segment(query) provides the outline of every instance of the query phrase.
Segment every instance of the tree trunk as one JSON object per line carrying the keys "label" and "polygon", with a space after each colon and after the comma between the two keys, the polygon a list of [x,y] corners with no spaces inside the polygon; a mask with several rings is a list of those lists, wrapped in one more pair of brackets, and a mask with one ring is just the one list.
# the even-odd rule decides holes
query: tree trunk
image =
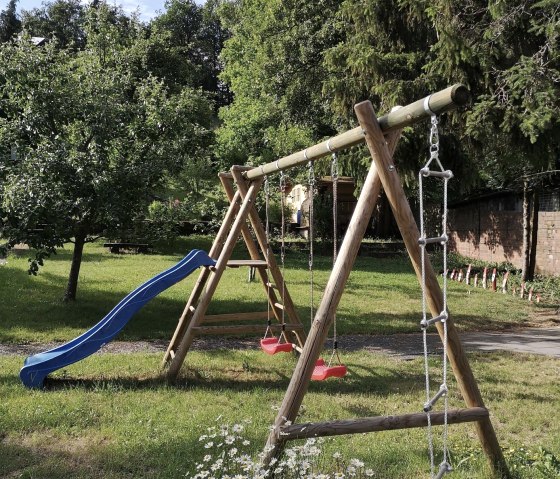
{"label": "tree trunk", "polygon": [[64,297],[64,302],[75,301],[77,289],[79,273],[81,265],[83,251],[86,235],[82,233],[78,233],[75,238],[71,267],[67,286]]}
{"label": "tree trunk", "polygon": [[530,244],[530,255],[528,271],[527,278],[528,281],[532,281],[534,278],[536,263],[536,258],[538,239],[538,218],[540,206],[539,203],[539,192],[534,189],[532,199],[531,237]]}
{"label": "tree trunk", "polygon": [[530,206],[528,186],[527,180],[526,182],[525,180],[523,190],[523,198],[522,217],[523,231],[522,254],[522,281],[527,281],[529,272],[530,250],[530,235],[531,231],[530,226]]}

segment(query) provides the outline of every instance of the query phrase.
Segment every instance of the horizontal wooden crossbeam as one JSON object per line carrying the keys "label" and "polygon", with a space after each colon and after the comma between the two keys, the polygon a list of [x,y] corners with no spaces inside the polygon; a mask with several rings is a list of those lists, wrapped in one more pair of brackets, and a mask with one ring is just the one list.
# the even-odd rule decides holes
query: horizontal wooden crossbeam
{"label": "horizontal wooden crossbeam", "polygon": [[244,321],[267,320],[269,316],[268,310],[262,312],[235,313],[220,314],[210,315],[205,316],[203,322],[219,323],[226,322]]}
{"label": "horizontal wooden crossbeam", "polygon": [[[283,440],[289,440],[362,433],[424,427],[428,425],[427,416],[424,412],[392,416],[381,416],[357,419],[329,421],[325,422],[296,424],[281,427],[277,436]],[[478,421],[489,417],[488,409],[481,407],[468,408],[456,409],[448,411],[447,418],[448,424],[452,424]],[[443,412],[430,413],[431,425],[443,425],[445,416]]]}
{"label": "horizontal wooden crossbeam", "polygon": [[[215,326],[200,326],[191,328],[196,335],[241,334],[265,333],[267,328],[267,324],[262,325],[247,325]],[[303,331],[303,324],[285,324],[286,331]],[[273,331],[281,331],[282,327],[282,324],[274,324],[269,327]]]}
{"label": "horizontal wooden crossbeam", "polygon": [[265,268],[268,266],[266,261],[264,260],[252,260],[249,259],[245,260],[230,260],[227,262],[227,266],[231,268],[244,267],[256,267]]}
{"label": "horizontal wooden crossbeam", "polygon": [[[365,142],[364,129],[360,126],[343,133],[328,140],[264,165],[259,166],[243,173],[245,179],[253,180],[263,177],[269,174],[312,161],[328,155],[333,152]],[[381,117],[377,120],[384,134],[416,123],[430,116],[424,105],[424,98]],[[429,97],[429,109],[434,113],[438,114],[465,104],[469,101],[470,95],[466,87],[460,84],[456,84],[446,89],[435,93]]]}

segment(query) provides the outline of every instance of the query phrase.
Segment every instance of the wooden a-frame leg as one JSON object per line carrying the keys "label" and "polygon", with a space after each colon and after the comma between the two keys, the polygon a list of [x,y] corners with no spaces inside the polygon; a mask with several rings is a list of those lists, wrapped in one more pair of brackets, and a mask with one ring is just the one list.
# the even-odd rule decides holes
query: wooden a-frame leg
{"label": "wooden a-frame leg", "polygon": [[[309,385],[315,364],[321,353],[345,286],[358,253],[360,245],[370,220],[381,191],[381,183],[377,172],[376,165],[372,163],[364,184],[334,265],[301,355],[294,371],[289,385],[276,418],[274,426],[267,440],[263,462],[265,466],[269,464],[272,458],[280,454],[286,442],[279,433],[281,427],[287,422],[294,422],[296,418]],[[401,130],[388,134],[387,139],[391,151],[395,150]]]}
{"label": "wooden a-frame leg", "polygon": [[[284,278],[277,263],[274,255],[269,248],[264,227],[256,209],[253,207],[249,212],[249,219],[262,252],[270,251],[266,259],[267,260],[269,272],[275,283],[281,296],[283,306],[287,315],[292,324],[303,324],[300,319],[295,307],[292,299],[284,282]],[[233,168],[232,173],[242,197],[243,199],[248,193],[248,186],[240,171]],[[302,331],[286,331],[288,340],[294,342],[301,348],[305,342],[305,336]]]}
{"label": "wooden a-frame leg", "polygon": [[[200,273],[182,314],[179,320],[173,336],[162,361],[162,366],[166,365],[172,360],[179,345],[185,333],[189,321],[192,316],[193,307],[195,306],[203,290],[210,273],[209,268],[203,268]],[[239,211],[241,200],[241,194],[237,192],[229,199],[230,205],[208,255],[215,260],[221,252],[231,227]]]}
{"label": "wooden a-frame leg", "polygon": [[[420,235],[399,177],[395,169],[391,153],[388,149],[371,103],[367,101],[355,105],[355,111],[359,122],[366,135],[366,141],[384,189],[419,281],[421,281],[421,251],[418,242]],[[483,400],[458,334],[451,317],[447,321],[448,357],[464,400],[469,407],[485,407]],[[509,477],[508,469],[491,422],[489,418],[483,418],[475,423],[482,446],[494,470],[499,477],[505,478]],[[443,309],[443,294],[430,262],[426,257],[425,265],[426,291],[429,309],[434,317],[440,314]],[[436,325],[442,340],[444,333],[443,326],[439,321]]]}
{"label": "wooden a-frame leg", "polygon": [[[267,296],[267,300],[270,305],[270,309],[278,322],[281,322],[281,313],[275,305],[278,301],[273,289],[267,286],[270,280],[266,270],[262,268],[257,268],[258,273],[265,290]],[[242,228],[242,234],[251,259],[257,260],[261,258],[258,248],[250,232],[248,225],[246,223]],[[233,175],[225,173],[227,174],[220,174],[219,177],[227,197],[231,200],[235,196],[235,191],[233,185]],[[266,250],[264,254],[266,257]]]}
{"label": "wooden a-frame leg", "polygon": [[256,196],[262,184],[262,178],[252,182],[238,212],[213,270],[209,278],[204,291],[197,305],[184,335],[181,340],[169,367],[167,374],[167,380],[173,383],[176,379],[194,338],[194,328],[198,326],[202,321],[224,271],[230,258],[242,228],[246,222],[250,209],[253,207]]}

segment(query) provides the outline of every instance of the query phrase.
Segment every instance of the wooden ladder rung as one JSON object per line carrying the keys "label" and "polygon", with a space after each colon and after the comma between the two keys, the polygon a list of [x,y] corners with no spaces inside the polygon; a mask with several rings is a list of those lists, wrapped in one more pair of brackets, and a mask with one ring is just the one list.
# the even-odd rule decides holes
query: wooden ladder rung
{"label": "wooden ladder rung", "polygon": [[194,313],[196,308],[194,306],[190,305],[189,307],[189,311],[193,313]]}
{"label": "wooden ladder rung", "polygon": [[259,320],[267,320],[269,315],[267,311],[261,312],[234,313],[221,314],[209,315],[204,317],[204,322],[210,322],[214,323],[223,322],[246,321]]}
{"label": "wooden ladder rung", "polygon": [[[393,416],[382,416],[345,420],[338,420],[325,422],[297,424],[281,427],[277,436],[283,440],[302,439],[316,437],[341,435],[423,427],[427,427],[427,415],[423,412]],[[447,414],[448,424],[480,421],[489,417],[487,408],[477,407],[449,410]],[[431,412],[430,417],[432,425],[444,425],[445,412]]]}
{"label": "wooden ladder rung", "polygon": [[274,307],[280,309],[280,310],[284,310],[285,309],[283,304],[276,302],[275,304],[274,302]]}
{"label": "wooden ladder rung", "polygon": [[244,266],[262,268],[267,268],[268,266],[267,262],[264,260],[256,260],[246,259],[244,260],[230,260],[227,262],[227,266],[233,268],[243,267]]}
{"label": "wooden ladder rung", "polygon": [[270,282],[267,282],[265,285],[269,288],[278,290],[278,287],[274,284]]}
{"label": "wooden ladder rung", "polygon": [[[265,332],[268,326],[266,325],[241,325],[207,326],[192,327],[193,332],[198,335],[231,334],[245,334]],[[286,324],[285,327],[287,331],[299,331],[303,330],[303,325],[297,324]],[[282,325],[278,324],[274,324],[269,327],[274,331],[281,331]]]}
{"label": "wooden ladder rung", "polygon": [[175,358],[175,354],[174,350],[169,350],[169,355],[172,361]]}

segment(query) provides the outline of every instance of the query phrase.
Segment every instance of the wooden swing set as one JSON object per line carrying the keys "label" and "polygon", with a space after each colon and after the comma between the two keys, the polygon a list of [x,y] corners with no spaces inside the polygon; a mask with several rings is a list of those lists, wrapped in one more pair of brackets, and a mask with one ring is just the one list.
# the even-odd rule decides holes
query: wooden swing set
{"label": "wooden swing set", "polygon": [[[216,260],[215,266],[203,269],[192,291],[163,360],[169,381],[175,381],[195,336],[209,334],[239,334],[256,333],[266,328],[285,335],[286,339],[300,355],[265,448],[264,466],[281,453],[287,441],[306,438],[361,433],[467,422],[474,422],[479,440],[497,477],[510,478],[491,420],[454,324],[446,308],[444,297],[436,275],[419,242],[420,234],[392,158],[402,131],[404,127],[466,104],[470,95],[464,86],[457,84],[377,118],[369,100],[355,105],[359,126],[306,149],[258,167],[235,166],[219,175],[230,204],[208,256]],[[418,279],[422,282],[427,308],[433,317],[429,324],[434,325],[445,344],[445,352],[466,405],[464,409],[447,410],[447,399],[445,412],[422,412],[395,416],[362,418],[301,424],[295,422],[321,354],[343,292],[382,187],[385,192]],[[310,329],[307,339],[275,257],[270,251],[267,232],[258,215],[254,202],[267,176],[296,166],[305,164],[363,142],[366,143],[373,160]],[[269,307],[277,322],[266,326],[246,323],[270,317],[268,312],[256,313],[206,315],[207,310],[226,267],[250,266],[256,268],[265,291]],[[249,260],[231,260],[231,254],[241,234],[250,256]],[[442,466],[435,477],[439,479],[450,470]],[[447,394],[442,388],[434,399]],[[237,320],[243,324],[231,324]]]}

